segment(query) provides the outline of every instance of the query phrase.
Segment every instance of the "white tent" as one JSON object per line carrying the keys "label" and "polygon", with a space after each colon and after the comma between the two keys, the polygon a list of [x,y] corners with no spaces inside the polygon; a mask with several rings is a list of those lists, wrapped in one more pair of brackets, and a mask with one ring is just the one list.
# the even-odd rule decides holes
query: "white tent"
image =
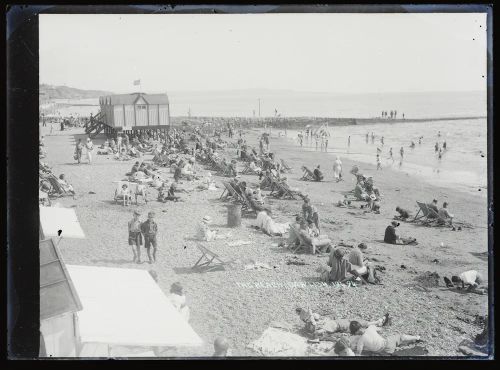
{"label": "white tent", "polygon": [[62,230],[61,237],[68,238],[85,238],[85,235],[81,227],[74,209],[70,208],[52,207],[48,207],[40,206],[40,230],[43,237],[42,239],[59,236],[58,231]]}
{"label": "white tent", "polygon": [[83,309],[78,314],[80,342],[84,345],[80,356],[88,357],[92,356],[101,357],[109,355],[105,352],[110,346],[165,347],[200,346],[204,343],[174,307],[148,272],[144,270],[86,266],[66,265],[67,269],[82,303]]}

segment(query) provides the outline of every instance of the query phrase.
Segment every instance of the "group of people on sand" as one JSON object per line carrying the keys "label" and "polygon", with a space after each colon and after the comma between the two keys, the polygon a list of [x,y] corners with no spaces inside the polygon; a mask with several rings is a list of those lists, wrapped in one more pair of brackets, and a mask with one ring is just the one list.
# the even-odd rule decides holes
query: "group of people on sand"
{"label": "group of people on sand", "polygon": [[[374,182],[372,177],[368,177],[359,172],[359,168],[354,165],[350,172],[356,177],[356,183],[355,187],[352,191],[352,196],[354,201],[363,201],[367,203],[359,207],[367,211],[373,212],[377,214],[381,213],[380,212],[381,202],[382,197],[379,189],[374,186]],[[350,200],[346,196],[344,200],[339,206],[346,206],[345,201]]]}
{"label": "group of people on sand", "polygon": [[[155,212],[151,211],[148,214],[147,220],[143,221],[140,220],[141,213],[136,209],[133,213],[133,217],[128,224],[128,245],[131,247],[133,255],[133,262],[139,264],[141,263],[141,248],[144,238],[144,244],[150,264],[156,262],[158,244],[157,242],[158,226],[155,220]],[[152,247],[152,253],[150,252]]]}
{"label": "group of people on sand", "polygon": [[74,158],[78,163],[79,165],[82,161],[83,154],[84,148],[86,151],[86,155],[88,163],[89,164],[93,163],[92,162],[92,155],[94,148],[93,142],[92,141],[90,137],[89,136],[86,140],[85,144],[82,143],[82,139],[78,139],[78,141],[75,147]]}
{"label": "group of people on sand", "polygon": [[[448,207],[448,202],[443,202],[441,208],[438,207],[438,200],[433,198],[432,202],[426,204],[427,208],[431,210],[427,215],[427,219],[435,220],[439,224],[447,224],[451,226],[455,229],[453,222],[454,214],[450,213]],[[397,214],[394,218],[399,220],[406,221],[411,217],[411,212],[397,205],[396,210]],[[457,228],[461,231],[461,226]]]}
{"label": "group of people on sand", "polygon": [[349,357],[367,355],[384,355],[389,356],[394,354],[399,347],[411,344],[423,342],[420,336],[416,335],[399,334],[381,335],[380,332],[386,327],[392,325],[392,319],[388,313],[376,320],[370,321],[359,319],[332,319],[314,312],[311,309],[298,307],[296,312],[300,319],[304,324],[304,330],[308,335],[313,343],[322,339],[334,339],[333,335],[341,333],[341,337],[335,340],[335,344],[331,355]]}

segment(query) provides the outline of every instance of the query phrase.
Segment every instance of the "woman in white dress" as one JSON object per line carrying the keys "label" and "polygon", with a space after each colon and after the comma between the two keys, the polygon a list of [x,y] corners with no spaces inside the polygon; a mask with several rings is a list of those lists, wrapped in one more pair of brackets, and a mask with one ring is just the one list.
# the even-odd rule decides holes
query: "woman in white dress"
{"label": "woman in white dress", "polygon": [[92,162],[92,158],[93,144],[90,138],[87,138],[87,141],[85,145],[87,151],[87,155],[88,163],[91,164]]}
{"label": "woman in white dress", "polygon": [[334,172],[334,176],[337,182],[341,181],[342,177],[342,163],[339,157],[340,156],[337,156],[333,167]]}

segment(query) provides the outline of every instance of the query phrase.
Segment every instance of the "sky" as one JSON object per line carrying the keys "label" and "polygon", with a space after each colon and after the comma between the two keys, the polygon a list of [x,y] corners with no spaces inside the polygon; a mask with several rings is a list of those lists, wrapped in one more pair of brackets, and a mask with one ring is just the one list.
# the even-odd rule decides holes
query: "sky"
{"label": "sky", "polygon": [[197,15],[193,14],[153,15],[94,15],[46,14],[39,17],[39,51],[40,83],[127,93],[138,90],[133,85],[134,80],[141,79],[141,90],[149,92],[234,90],[239,89],[279,89],[309,92],[325,92],[342,94],[435,91],[482,91],[486,89],[486,14],[472,13],[415,13],[411,14],[239,14]]}

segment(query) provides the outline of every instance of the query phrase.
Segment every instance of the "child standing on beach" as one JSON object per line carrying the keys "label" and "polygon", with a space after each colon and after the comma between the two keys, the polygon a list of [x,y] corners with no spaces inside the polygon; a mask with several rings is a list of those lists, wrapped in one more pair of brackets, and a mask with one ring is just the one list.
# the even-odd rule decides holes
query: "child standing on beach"
{"label": "child standing on beach", "polygon": [[318,134],[316,134],[315,138],[316,148],[316,152],[318,149],[319,138]]}
{"label": "child standing on beach", "polygon": [[[145,243],[144,243],[148,256],[150,264],[156,262],[157,244],[157,237],[158,227],[154,219],[155,213],[151,211],[148,214],[148,220],[141,224],[141,230],[144,235]],[[151,244],[153,247],[153,258],[151,258],[150,250]]]}
{"label": "child standing on beach", "polygon": [[377,159],[377,170],[381,169],[381,163],[380,156],[377,152],[376,161]]}
{"label": "child standing on beach", "polygon": [[133,262],[139,264],[141,263],[140,254],[140,246],[142,245],[141,222],[139,219],[140,214],[138,211],[134,211],[133,215],[133,219],[129,221],[128,225],[128,229],[129,233],[128,240],[129,245],[132,249],[133,255]]}

